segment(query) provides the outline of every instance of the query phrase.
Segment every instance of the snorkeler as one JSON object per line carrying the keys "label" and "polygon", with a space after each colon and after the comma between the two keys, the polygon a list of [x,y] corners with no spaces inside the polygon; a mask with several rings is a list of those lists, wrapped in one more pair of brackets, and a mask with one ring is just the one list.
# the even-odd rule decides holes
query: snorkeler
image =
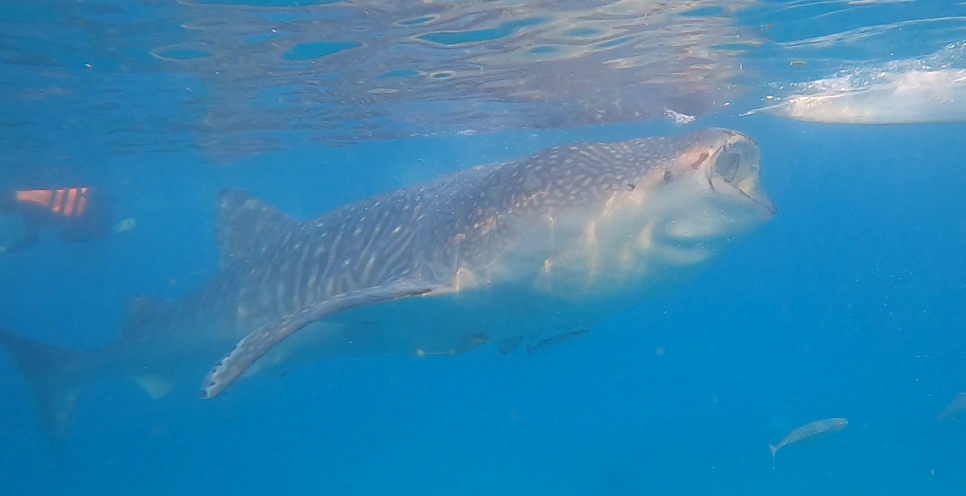
{"label": "snorkeler", "polygon": [[23,221],[24,236],[12,245],[0,248],[0,252],[13,253],[21,250],[36,242],[43,227],[57,225],[62,226],[58,236],[64,242],[84,242],[107,235],[112,232],[113,204],[103,191],[85,187],[33,190],[20,190],[0,192],[0,216],[19,214]]}

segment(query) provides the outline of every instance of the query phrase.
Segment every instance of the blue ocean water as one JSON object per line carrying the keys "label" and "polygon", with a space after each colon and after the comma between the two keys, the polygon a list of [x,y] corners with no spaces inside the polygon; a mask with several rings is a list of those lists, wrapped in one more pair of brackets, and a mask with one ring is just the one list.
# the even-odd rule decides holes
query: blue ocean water
{"label": "blue ocean water", "polygon": [[[966,214],[963,124],[860,126],[793,122],[766,115],[712,115],[683,128],[666,121],[366,142],[334,148],[312,143],[219,163],[191,146],[109,153],[106,144],[114,128],[89,128],[82,113],[57,99],[101,98],[119,105],[111,115],[174,114],[187,86],[204,93],[203,85],[182,74],[159,72],[133,75],[109,92],[80,75],[69,96],[48,98],[49,106],[15,98],[2,115],[0,134],[24,121],[49,130],[36,147],[15,146],[10,138],[0,186],[39,185],[51,180],[106,184],[116,198],[119,218],[136,218],[137,228],[77,246],[60,243],[51,231],[24,253],[0,257],[0,327],[34,339],[82,351],[113,340],[124,322],[126,298],[141,294],[172,298],[183,296],[217,274],[218,252],[214,229],[214,198],[223,187],[244,188],[298,218],[310,218],[347,203],[478,164],[516,158],[555,144],[683,133],[713,125],[735,129],[754,137],[762,149],[762,188],[778,206],[776,218],[739,241],[696,277],[597,324],[589,335],[546,353],[499,355],[490,346],[451,358],[376,357],[318,362],[278,375],[258,375],[214,401],[200,401],[195,387],[181,388],[155,402],[128,380],[96,385],[80,396],[68,436],[55,448],[44,436],[28,383],[10,356],[0,353],[0,494],[338,494],[635,495],[639,494],[954,495],[966,493],[966,417],[937,422],[937,414],[966,386]],[[801,424],[827,417],[848,417],[848,428],[819,442],[782,449],[773,468],[768,446]],[[43,66],[7,65],[4,91],[50,86]],[[889,10],[859,23],[897,22],[904,12]],[[928,15],[952,15],[953,4]]]}

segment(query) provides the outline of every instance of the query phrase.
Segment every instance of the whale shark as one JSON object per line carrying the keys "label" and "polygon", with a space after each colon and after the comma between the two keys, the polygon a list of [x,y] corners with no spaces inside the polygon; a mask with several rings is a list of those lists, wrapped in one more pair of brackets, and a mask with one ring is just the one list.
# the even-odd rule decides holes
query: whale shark
{"label": "whale shark", "polygon": [[619,142],[574,144],[545,149],[525,158],[467,169],[428,182],[344,206],[312,220],[296,220],[248,192],[226,189],[217,198],[216,236],[220,250],[219,273],[210,282],[177,300],[132,297],[119,337],[99,348],[84,352],[61,349],[0,329],[0,342],[17,362],[31,386],[46,429],[55,438],[65,434],[77,396],[93,382],[130,377],[157,399],[182,382],[201,384],[201,398],[214,399],[243,377],[283,364],[342,357],[399,354],[421,357],[457,355],[489,344],[506,355],[525,342],[528,352],[541,352],[585,335],[595,322],[687,277],[744,234],[772,219],[777,207],[760,189],[760,150],[750,136],[731,130],[709,129],[682,136],[642,138]]}

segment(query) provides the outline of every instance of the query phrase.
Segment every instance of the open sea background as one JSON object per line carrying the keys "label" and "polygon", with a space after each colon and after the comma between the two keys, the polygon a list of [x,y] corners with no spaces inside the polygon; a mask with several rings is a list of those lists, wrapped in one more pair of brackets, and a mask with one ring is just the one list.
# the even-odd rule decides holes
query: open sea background
{"label": "open sea background", "polygon": [[[27,382],[9,355],[0,352],[0,494],[141,495],[205,494],[460,495],[873,495],[966,495],[966,416],[937,423],[937,415],[966,385],[966,126],[959,124],[863,126],[800,123],[767,115],[716,114],[680,128],[665,120],[539,131],[526,130],[362,142],[339,147],[308,143],[221,162],[190,146],[117,152],[107,143],[111,130],[84,125],[84,110],[55,96],[27,99],[33,88],[52,88],[48,66],[13,63],[1,64],[0,187],[43,186],[45,181],[97,183],[112,189],[120,218],[136,218],[136,229],[82,245],[64,245],[50,231],[26,253],[0,257],[0,325],[27,337],[74,349],[89,349],[114,339],[123,322],[125,300],[134,294],[176,298],[208,281],[217,271],[213,200],[223,187],[246,189],[298,218],[312,218],[344,204],[467,167],[522,156],[555,144],[683,133],[710,126],[730,127],[753,136],[762,148],[762,188],[778,205],[778,216],[730,248],[696,277],[597,324],[588,336],[545,353],[500,355],[489,346],[452,358],[379,357],[319,362],[277,374],[259,374],[215,401],[200,401],[196,388],[182,388],[155,402],[127,381],[94,386],[81,395],[68,436],[56,452],[46,441]],[[177,113],[185,87],[205,87],[189,74],[157,71],[129,75],[111,92],[114,116]],[[880,4],[849,17],[871,26],[907,19],[965,16],[966,6],[950,2]],[[848,428],[817,443],[783,448],[773,469],[768,447],[801,424],[827,417],[848,417]],[[0,2],[0,19],[43,30],[57,24],[45,16],[57,1],[29,9],[16,2]],[[102,80],[85,79],[84,60],[58,61],[73,78],[68,92],[81,100],[104,90]],[[929,54],[942,47],[918,32],[893,45],[905,54]],[[758,25],[769,11],[779,32],[793,14],[770,6],[766,13],[737,19]],[[786,61],[770,80],[793,77]],[[0,234],[17,230],[5,218]]]}

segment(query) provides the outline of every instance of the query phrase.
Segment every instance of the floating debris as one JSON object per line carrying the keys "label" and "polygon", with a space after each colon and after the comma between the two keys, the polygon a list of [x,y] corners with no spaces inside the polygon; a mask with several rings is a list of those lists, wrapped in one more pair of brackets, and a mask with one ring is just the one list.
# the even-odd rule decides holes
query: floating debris
{"label": "floating debris", "polygon": [[126,218],[113,226],[113,232],[118,233],[125,232],[134,229],[136,226],[136,222],[134,218]]}
{"label": "floating debris", "polygon": [[675,125],[684,125],[693,123],[695,121],[695,117],[690,115],[683,114],[669,109],[665,109],[664,115],[668,117],[673,121]]}

